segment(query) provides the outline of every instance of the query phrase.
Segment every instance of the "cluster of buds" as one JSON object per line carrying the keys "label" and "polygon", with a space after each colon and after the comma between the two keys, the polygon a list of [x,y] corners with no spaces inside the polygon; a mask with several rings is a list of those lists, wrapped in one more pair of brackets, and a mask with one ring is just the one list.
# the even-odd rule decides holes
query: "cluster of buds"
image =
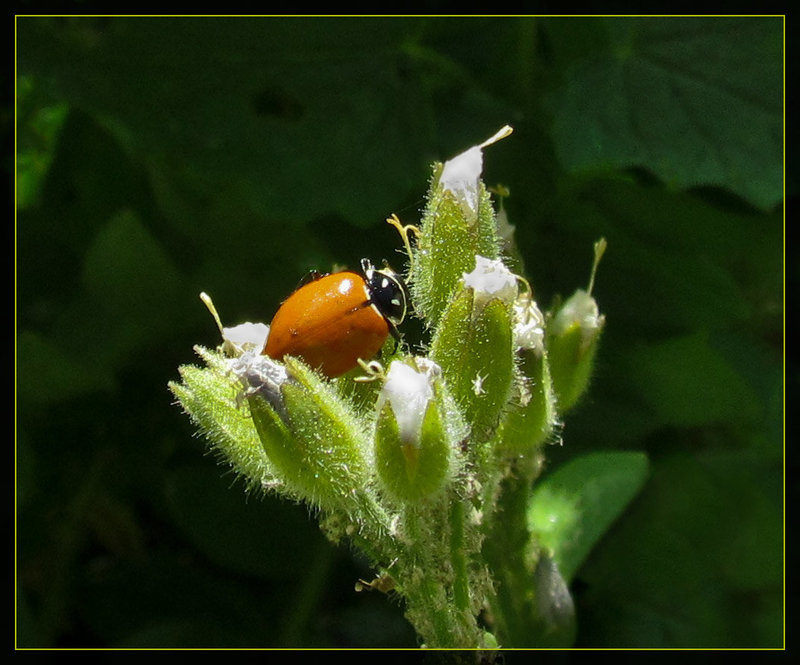
{"label": "cluster of buds", "polygon": [[[578,291],[553,312],[543,314],[525,277],[510,272],[504,261],[510,226],[501,235],[490,194],[481,180],[483,149],[510,133],[507,126],[487,141],[434,168],[426,208],[418,226],[403,226],[396,217],[388,220],[400,230],[408,257],[406,278],[414,312],[429,334],[425,355],[413,354],[402,344],[388,341],[378,362],[363,362],[353,371],[332,380],[293,356],[277,360],[260,353],[270,330],[261,323],[226,328],[216,319],[224,342],[215,350],[197,348],[207,367],[181,367],[182,383],[171,383],[172,391],[223,459],[248,480],[250,487],[260,487],[312,505],[331,539],[349,538],[369,555],[382,578],[392,578],[392,591],[404,595],[408,616],[427,646],[489,648],[504,638],[480,621],[497,590],[491,563],[483,560],[482,543],[493,528],[504,479],[515,473],[532,483],[545,444],[554,440],[560,416],[585,392],[603,321],[589,288]],[[604,245],[597,243],[592,278]]]}

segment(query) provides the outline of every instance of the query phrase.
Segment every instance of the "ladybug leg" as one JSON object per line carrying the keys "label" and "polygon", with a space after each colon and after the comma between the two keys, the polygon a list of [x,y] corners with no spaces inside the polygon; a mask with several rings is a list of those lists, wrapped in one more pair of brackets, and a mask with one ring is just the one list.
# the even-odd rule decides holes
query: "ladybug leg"
{"label": "ladybug leg", "polygon": [[297,286],[296,289],[298,289],[305,285],[318,280],[325,276],[327,274],[319,272],[315,269],[312,269],[302,277]]}
{"label": "ladybug leg", "polygon": [[397,327],[391,320],[387,319],[388,324],[390,333],[394,339],[396,343],[395,351],[397,346],[402,340],[401,335]]}

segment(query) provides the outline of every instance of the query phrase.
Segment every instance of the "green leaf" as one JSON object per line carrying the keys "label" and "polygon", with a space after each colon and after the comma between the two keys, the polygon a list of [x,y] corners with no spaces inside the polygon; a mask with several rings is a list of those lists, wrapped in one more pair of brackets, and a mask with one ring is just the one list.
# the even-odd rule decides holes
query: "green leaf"
{"label": "green leaf", "polygon": [[[424,148],[414,138],[424,136],[415,123],[426,116],[414,108],[423,92],[405,72],[411,60],[400,44],[409,22],[319,18],[123,18],[55,20],[28,17],[17,20],[20,72],[45,75],[69,103],[99,115],[124,145],[158,174],[162,191],[191,192],[202,201],[211,192],[248,205],[272,218],[308,219],[334,213],[366,225],[384,217],[398,185],[424,167]],[[356,183],[362,183],[358,196],[352,196]]]}
{"label": "green leaf", "polygon": [[649,345],[642,345],[632,350],[628,358],[630,379],[654,414],[668,424],[683,426],[693,426],[726,422],[751,423],[760,416],[763,408],[760,398],[738,370],[714,347],[709,333],[700,332]]}
{"label": "green leaf", "polygon": [[171,306],[182,301],[181,276],[170,257],[158,241],[148,230],[138,215],[133,210],[123,210],[111,218],[98,232],[85,255],[82,275],[85,288],[105,311],[130,323],[148,324],[148,328],[170,324],[154,318],[154,312],[168,310]]}
{"label": "green leaf", "polygon": [[36,82],[29,77],[21,76],[17,82],[17,107],[16,195],[17,210],[25,209],[39,200],[42,184],[48,173],[57,146],[57,142],[68,111],[67,104],[41,98]]}
{"label": "green leaf", "polygon": [[670,185],[681,188],[709,185],[724,187],[760,208],[770,208],[783,198],[782,155],[783,64],[781,19],[777,17],[731,18],[635,18],[607,19],[603,24],[608,34],[608,47],[576,60],[564,86],[553,93],[554,137],[558,156],[571,172],[642,166],[648,169]]}
{"label": "green leaf", "polygon": [[624,643],[632,648],[772,648],[782,646],[784,621],[778,608],[784,598],[785,549],[781,504],[785,497],[776,465],[749,451],[721,452],[712,450],[690,451],[686,441],[682,452],[671,452],[669,444],[677,431],[672,429],[654,443],[666,453],[653,459],[647,486],[625,517],[581,570],[581,578],[591,590],[583,596],[581,605],[589,610],[582,627],[585,642],[601,648]]}
{"label": "green leaf", "polygon": [[[284,579],[300,573],[308,568],[322,537],[318,529],[305,513],[305,509],[293,506],[289,502],[258,500],[231,489],[229,480],[219,477],[225,472],[209,465],[180,467],[168,476],[166,492],[170,514],[177,525],[205,555],[222,567],[265,578]],[[280,547],[275,546],[274,533],[291,530],[292,538],[282,541]]]}
{"label": "green leaf", "polygon": [[38,406],[87,394],[96,391],[109,390],[114,384],[113,376],[106,366],[93,362],[94,358],[87,358],[63,349],[46,336],[34,331],[21,331],[17,339],[17,358],[19,375],[29,380],[18,382],[19,394],[25,404]]}
{"label": "green leaf", "polygon": [[648,472],[648,460],[642,452],[608,452],[591,454],[572,460],[545,477],[535,486],[529,502],[528,515],[529,527],[541,544],[550,550],[564,579],[570,581],[593,547],[643,486]]}

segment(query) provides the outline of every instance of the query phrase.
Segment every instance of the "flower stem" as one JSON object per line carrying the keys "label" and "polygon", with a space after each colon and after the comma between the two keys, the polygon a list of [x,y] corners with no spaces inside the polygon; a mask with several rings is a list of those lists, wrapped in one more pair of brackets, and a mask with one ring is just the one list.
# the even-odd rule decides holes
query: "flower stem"
{"label": "flower stem", "polygon": [[491,518],[490,528],[484,543],[483,554],[491,569],[495,585],[495,591],[489,602],[498,638],[501,644],[518,648],[531,645],[531,631],[534,614],[533,605],[534,594],[532,565],[529,559],[529,533],[526,517],[527,504],[534,472],[530,469],[517,468],[502,480],[497,508]]}
{"label": "flower stem", "polygon": [[467,556],[465,550],[464,527],[464,503],[455,496],[451,504],[450,519],[450,560],[453,571],[453,597],[456,608],[461,611],[470,611],[470,586],[468,573]]}

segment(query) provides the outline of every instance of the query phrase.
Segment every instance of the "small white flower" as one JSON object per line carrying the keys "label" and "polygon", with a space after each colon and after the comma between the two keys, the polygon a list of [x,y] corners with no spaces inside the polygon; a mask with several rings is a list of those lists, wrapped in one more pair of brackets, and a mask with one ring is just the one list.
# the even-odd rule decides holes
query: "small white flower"
{"label": "small white flower", "polygon": [[544,349],[544,316],[528,293],[523,293],[514,304],[515,323],[513,332],[516,349],[527,350],[532,350],[541,355]]}
{"label": "small white flower", "polygon": [[245,323],[231,327],[224,327],[211,298],[207,293],[201,292],[200,298],[214,318],[223,340],[222,350],[226,355],[235,357],[247,352],[259,353],[264,349],[269,332],[269,326],[262,323]]}
{"label": "small white flower", "polygon": [[433,396],[432,381],[439,367],[432,363],[428,367],[419,372],[403,362],[393,361],[389,368],[384,385],[379,396],[378,408],[380,412],[387,399],[390,404],[399,428],[399,435],[402,440],[409,443],[415,443],[419,441],[422,424],[428,404]]}
{"label": "small white flower", "polygon": [[231,327],[223,327],[221,332],[226,350],[233,349],[238,350],[239,354],[250,351],[260,353],[264,348],[269,332],[269,326],[262,323],[253,323],[247,322]]}
{"label": "small white flower", "polygon": [[586,291],[578,289],[563,305],[554,318],[551,324],[553,334],[564,334],[571,326],[578,325],[581,330],[583,338],[588,341],[592,339],[605,322],[605,317],[599,313],[599,309],[596,300]]}
{"label": "small white flower", "polygon": [[469,222],[476,221],[479,202],[480,180],[483,164],[483,149],[510,134],[512,130],[509,126],[505,126],[492,137],[479,145],[473,146],[445,163],[440,177],[440,182],[444,190],[452,193],[462,206]]}
{"label": "small white flower", "polygon": [[482,305],[495,297],[511,303],[516,300],[518,293],[518,285],[516,276],[508,270],[500,260],[493,260],[477,255],[475,269],[469,273],[462,273],[465,286],[474,290],[476,307]]}
{"label": "small white flower", "polygon": [[478,209],[479,185],[483,162],[481,147],[473,146],[466,151],[445,162],[440,178],[440,182],[445,191],[450,191],[465,209],[468,218],[471,222],[476,218]]}

